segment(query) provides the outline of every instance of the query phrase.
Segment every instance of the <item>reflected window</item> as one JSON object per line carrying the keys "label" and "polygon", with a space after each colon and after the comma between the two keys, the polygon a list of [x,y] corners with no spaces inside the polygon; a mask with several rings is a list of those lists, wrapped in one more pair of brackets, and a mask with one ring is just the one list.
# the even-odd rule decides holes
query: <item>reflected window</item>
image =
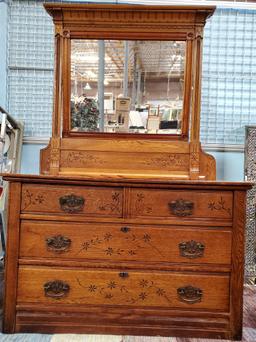
{"label": "reflected window", "polygon": [[185,55],[186,41],[135,41],[107,40],[103,41],[93,40],[84,40],[72,39],[71,45],[71,131],[87,132],[166,134],[180,134],[181,130],[183,98]]}

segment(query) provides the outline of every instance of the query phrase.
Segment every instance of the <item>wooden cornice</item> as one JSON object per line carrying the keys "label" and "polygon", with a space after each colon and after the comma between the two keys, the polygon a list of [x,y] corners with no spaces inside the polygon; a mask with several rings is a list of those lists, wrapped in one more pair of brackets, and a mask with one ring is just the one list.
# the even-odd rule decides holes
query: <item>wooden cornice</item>
{"label": "wooden cornice", "polygon": [[215,6],[151,6],[137,5],[111,4],[74,4],[52,3],[46,3],[44,6],[46,10],[53,18],[54,22],[63,21],[63,24],[68,26],[71,21],[73,25],[88,24],[99,25],[108,23],[113,25],[116,24],[120,25],[135,24],[146,25],[155,24],[159,26],[168,24],[169,28],[173,26],[175,27],[180,24],[187,26],[204,25],[206,19],[212,15],[215,9]]}

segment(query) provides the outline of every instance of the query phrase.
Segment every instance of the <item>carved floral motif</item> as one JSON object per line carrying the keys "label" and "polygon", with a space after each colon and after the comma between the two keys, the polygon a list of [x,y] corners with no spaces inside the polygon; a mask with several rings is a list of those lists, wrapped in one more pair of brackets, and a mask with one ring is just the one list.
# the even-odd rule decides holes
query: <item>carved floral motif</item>
{"label": "carved floral motif", "polygon": [[153,209],[152,206],[150,206],[146,205],[144,199],[145,201],[145,195],[142,193],[137,193],[136,196],[135,204],[135,208],[136,214],[142,215],[144,214],[148,214],[152,213]]}
{"label": "carved floral motif", "polygon": [[23,194],[23,206],[22,210],[23,210],[27,209],[30,205],[34,205],[41,204],[45,203],[45,199],[44,195],[39,193],[40,194],[35,194],[29,191],[30,190],[25,190]]}
{"label": "carved floral motif", "polygon": [[161,166],[161,168],[173,169],[178,168],[186,168],[188,165],[188,156],[184,154],[169,154],[169,155],[158,157],[153,157],[143,163],[149,166]]}
{"label": "carved floral motif", "polygon": [[223,211],[227,212],[231,217],[231,208],[227,208],[226,205],[225,201],[224,200],[222,196],[218,201],[218,202],[213,201],[208,203],[208,209],[212,210],[211,211],[215,210],[219,211]]}
{"label": "carved floral motif", "polygon": [[99,200],[97,203],[98,209],[101,211],[105,211],[113,213],[119,213],[121,212],[121,208],[120,193],[118,192],[112,192],[111,197],[112,201],[109,203],[105,203],[105,201],[103,200]]}
{"label": "carved floral motif", "polygon": [[75,164],[76,167],[87,167],[93,165],[101,165],[105,163],[105,161],[98,157],[90,153],[86,152],[78,152],[72,151],[65,154],[63,152],[62,159],[62,167],[71,167]]}
{"label": "carved floral motif", "polygon": [[[130,288],[122,283],[120,283],[111,279],[103,286],[96,283],[92,283],[88,285],[83,284],[77,277],[77,281],[79,286],[86,290],[88,294],[94,296],[96,295],[108,300],[111,302],[116,297],[120,302],[120,294],[124,295],[123,296],[122,303],[130,304],[134,304],[141,303],[155,296],[164,298],[167,302],[171,303],[171,301],[168,297],[164,288],[158,286],[155,282],[150,280],[142,279],[137,282],[138,288],[137,293],[131,292]],[[133,285],[133,289],[137,288]]]}
{"label": "carved floral motif", "polygon": [[[78,253],[85,252],[91,249],[99,249],[104,252],[105,256],[124,256],[122,255],[131,256],[136,256],[141,249],[148,248],[155,251],[160,255],[163,256],[161,251],[152,241],[151,235],[146,233],[141,236],[139,236],[133,233],[132,229],[129,229],[123,236],[124,241],[123,246],[127,246],[127,248],[116,248],[114,242],[112,243],[114,237],[111,233],[107,232],[102,236],[96,236],[93,238],[82,242],[81,247]],[[106,248],[106,243],[108,245]],[[132,246],[132,248],[129,247]]]}

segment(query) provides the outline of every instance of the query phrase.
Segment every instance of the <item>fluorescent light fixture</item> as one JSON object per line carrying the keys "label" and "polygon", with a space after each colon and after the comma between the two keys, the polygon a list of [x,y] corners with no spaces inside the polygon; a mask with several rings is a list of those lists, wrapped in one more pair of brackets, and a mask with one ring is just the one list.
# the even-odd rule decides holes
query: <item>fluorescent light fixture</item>
{"label": "fluorescent light fixture", "polygon": [[91,90],[92,89],[89,83],[87,82],[84,88],[84,90]]}

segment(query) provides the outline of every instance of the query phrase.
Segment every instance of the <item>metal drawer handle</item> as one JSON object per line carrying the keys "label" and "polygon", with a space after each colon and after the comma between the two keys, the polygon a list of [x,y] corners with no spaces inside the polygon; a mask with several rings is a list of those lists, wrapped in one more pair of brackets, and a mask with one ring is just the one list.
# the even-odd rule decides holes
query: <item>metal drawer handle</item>
{"label": "metal drawer handle", "polygon": [[126,227],[121,227],[121,229],[120,230],[124,233],[126,233],[130,231],[130,228],[125,226]]}
{"label": "metal drawer handle", "polygon": [[47,250],[52,252],[59,253],[67,252],[70,248],[71,244],[71,239],[62,235],[57,235],[55,236],[49,237],[45,239]]}
{"label": "metal drawer handle", "polygon": [[119,275],[121,278],[127,278],[129,276],[128,272],[120,272]]}
{"label": "metal drawer handle", "polygon": [[190,240],[192,241],[183,242],[179,243],[180,256],[192,259],[204,256],[205,245],[203,243],[194,241],[195,240]]}
{"label": "metal drawer handle", "polygon": [[85,199],[82,197],[71,194],[72,195],[67,195],[59,198],[59,202],[61,210],[62,210],[69,213],[75,213],[80,212],[83,210],[85,202]]}
{"label": "metal drawer handle", "polygon": [[44,292],[46,297],[49,297],[58,300],[58,299],[62,299],[64,297],[68,294],[70,290],[70,286],[66,283],[60,280],[53,280],[55,281],[51,281],[44,284]]}
{"label": "metal drawer handle", "polygon": [[195,288],[195,287],[188,285],[190,286],[181,287],[177,289],[177,292],[179,300],[186,303],[191,304],[197,303],[202,301],[201,300],[203,295],[203,291],[199,288]]}
{"label": "metal drawer handle", "polygon": [[175,215],[176,216],[185,217],[183,216],[188,216],[192,215],[194,207],[194,203],[188,200],[179,199],[168,203],[171,213]]}

